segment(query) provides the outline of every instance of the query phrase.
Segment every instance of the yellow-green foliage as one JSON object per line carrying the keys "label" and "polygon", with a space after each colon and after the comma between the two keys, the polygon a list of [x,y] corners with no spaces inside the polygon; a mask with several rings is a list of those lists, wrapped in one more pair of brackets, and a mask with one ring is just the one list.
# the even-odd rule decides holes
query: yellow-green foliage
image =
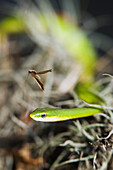
{"label": "yellow-green foliage", "polygon": [[97,56],[97,54],[92,45],[92,44],[88,38],[85,33],[78,25],[64,17],[57,15],[53,13],[52,15],[45,15],[43,14],[38,16],[38,20],[44,29],[45,27],[45,32],[51,33],[52,36],[56,39],[62,44],[63,44],[66,49],[70,55],[71,56],[81,63],[83,72],[82,73],[82,80],[87,81],[88,79],[90,80],[92,79],[96,64]]}
{"label": "yellow-green foliage", "polygon": [[17,17],[9,17],[7,18],[6,18],[0,22],[0,33],[1,35],[12,34],[22,32],[25,30],[25,25],[21,18]]}
{"label": "yellow-green foliage", "polygon": [[[97,56],[95,50],[94,50],[90,41],[82,30],[76,25],[68,21],[67,20],[60,17],[59,19],[60,27],[62,29],[58,29],[57,26],[53,28],[54,32],[59,39],[64,44],[66,48],[69,52],[71,56],[75,58],[82,64],[83,70],[83,75],[82,77],[87,80],[88,77],[92,77],[94,69],[95,69],[96,61]],[[59,30],[61,31],[58,31]]]}

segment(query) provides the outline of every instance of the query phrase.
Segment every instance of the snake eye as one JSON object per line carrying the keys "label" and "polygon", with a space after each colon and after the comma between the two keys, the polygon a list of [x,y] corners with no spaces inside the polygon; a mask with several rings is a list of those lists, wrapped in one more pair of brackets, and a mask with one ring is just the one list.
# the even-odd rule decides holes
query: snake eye
{"label": "snake eye", "polygon": [[41,116],[43,118],[47,117],[46,116],[46,113],[42,113]]}

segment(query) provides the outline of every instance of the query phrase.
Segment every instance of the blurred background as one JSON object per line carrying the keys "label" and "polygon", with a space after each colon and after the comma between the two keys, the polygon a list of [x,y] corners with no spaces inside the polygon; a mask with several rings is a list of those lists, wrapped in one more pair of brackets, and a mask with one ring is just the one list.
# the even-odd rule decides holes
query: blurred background
{"label": "blurred background", "polygon": [[[111,107],[113,106],[113,84],[112,77],[102,75],[105,73],[113,75],[113,4],[112,0],[105,1],[87,0],[47,0],[40,1],[36,0],[1,0],[0,3],[0,170],[23,170],[27,168],[29,170],[35,169],[44,170],[52,170],[56,169],[60,170],[79,169],[113,169],[113,160],[112,156],[113,152],[113,140],[112,136],[113,122],[113,114],[111,110],[106,110],[106,113],[97,117],[84,118],[79,120],[53,123],[34,122],[29,116],[30,112],[37,108],[43,107],[56,108],[69,108],[86,106],[83,100],[89,104],[102,104]],[[41,71],[52,68],[52,72],[44,75],[40,75],[41,81],[44,85],[44,92],[38,87],[36,82],[31,75],[27,76],[29,70]]]}

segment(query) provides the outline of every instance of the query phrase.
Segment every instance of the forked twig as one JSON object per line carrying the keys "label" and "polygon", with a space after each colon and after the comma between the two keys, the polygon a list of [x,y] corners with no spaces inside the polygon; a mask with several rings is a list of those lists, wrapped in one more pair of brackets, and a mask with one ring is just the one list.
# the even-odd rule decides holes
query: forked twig
{"label": "forked twig", "polygon": [[[44,87],[43,83],[38,79],[40,79],[39,74],[45,74],[49,72],[52,72],[52,69],[47,69],[49,70],[40,71],[42,72],[37,72],[34,70],[29,70],[24,82],[24,86],[25,88],[25,84],[27,79],[30,73],[32,76],[35,80],[40,88],[40,89],[44,91]],[[22,94],[24,100],[24,89],[23,87]]]}
{"label": "forked twig", "polygon": [[41,78],[37,75],[41,74],[45,74],[49,72],[52,72],[52,69],[48,69],[50,70],[40,71],[42,72],[37,72],[34,70],[29,70],[28,73],[32,75],[32,76],[36,81],[41,90],[45,90],[44,89],[43,83],[38,79]]}

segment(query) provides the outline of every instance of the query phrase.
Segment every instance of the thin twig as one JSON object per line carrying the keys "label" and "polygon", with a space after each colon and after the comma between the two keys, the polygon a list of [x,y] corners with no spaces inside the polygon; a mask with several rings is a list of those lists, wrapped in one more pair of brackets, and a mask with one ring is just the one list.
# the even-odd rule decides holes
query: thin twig
{"label": "thin twig", "polygon": [[107,73],[105,73],[102,75],[108,76],[112,78],[113,78],[113,76]]}
{"label": "thin twig", "polygon": [[113,107],[106,106],[102,106],[94,104],[90,104],[84,101],[83,101],[85,105],[92,107],[101,108],[99,109],[103,109],[106,110],[104,109],[113,110]]}
{"label": "thin twig", "polygon": [[15,116],[11,116],[12,121],[17,125],[28,132],[31,137],[33,137],[34,141],[37,143],[41,144],[42,142],[41,138],[35,134],[29,126],[28,126],[23,122],[16,117]]}
{"label": "thin twig", "polygon": [[76,148],[82,147],[86,147],[88,145],[85,143],[76,143],[70,140],[66,140],[63,144],[60,144],[60,146],[65,146],[70,145],[72,147],[78,147]]}
{"label": "thin twig", "polygon": [[97,138],[97,139],[101,140],[110,138],[111,136],[112,134],[113,136],[113,128],[106,137],[101,137],[101,138],[97,135],[96,134]]}
{"label": "thin twig", "polygon": [[57,167],[62,166],[67,164],[74,163],[81,161],[85,161],[89,159],[93,159],[94,157],[94,155],[89,155],[89,156],[75,159],[70,159],[72,160],[65,161],[55,166]]}

